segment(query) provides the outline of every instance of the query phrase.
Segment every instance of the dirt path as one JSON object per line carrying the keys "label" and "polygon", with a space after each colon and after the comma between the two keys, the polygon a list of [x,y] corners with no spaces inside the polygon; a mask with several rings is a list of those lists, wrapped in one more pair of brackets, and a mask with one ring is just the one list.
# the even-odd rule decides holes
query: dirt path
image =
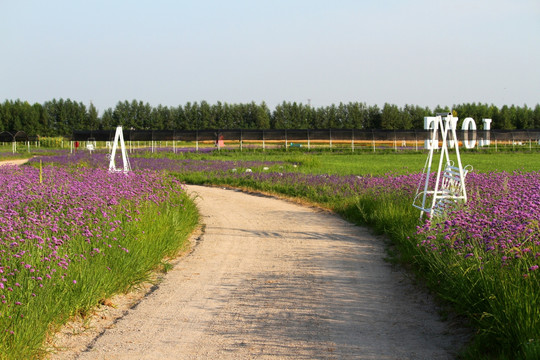
{"label": "dirt path", "polygon": [[21,165],[29,161],[31,159],[17,159],[13,160],[8,160],[0,161],[0,166],[7,165]]}
{"label": "dirt path", "polygon": [[108,329],[91,341],[84,351],[72,356],[77,359],[307,359],[451,359],[463,341],[461,336],[452,335],[448,325],[439,321],[435,308],[427,296],[413,287],[402,273],[393,271],[390,265],[381,260],[384,256],[381,240],[333,215],[278,199],[216,188],[189,186],[188,190],[199,195],[197,200],[205,227],[204,234],[192,254],[184,258],[167,275],[157,290],[151,293]]}

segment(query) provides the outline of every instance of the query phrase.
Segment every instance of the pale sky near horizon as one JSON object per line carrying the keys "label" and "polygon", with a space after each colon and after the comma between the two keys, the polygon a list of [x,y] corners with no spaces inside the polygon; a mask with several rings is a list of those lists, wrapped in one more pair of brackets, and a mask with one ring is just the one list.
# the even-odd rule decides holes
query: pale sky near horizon
{"label": "pale sky near horizon", "polygon": [[156,105],[176,106],[195,101],[241,103],[265,101],[271,109],[283,101],[307,103],[309,98],[314,107],[356,101],[381,106],[386,102],[402,106],[406,104],[434,107],[473,102],[492,103],[498,106],[515,104],[533,106],[540,103],[540,0],[333,0],[251,0],[177,0],[128,1],[110,0],[82,1],[70,0],[0,0],[0,101],[20,99],[33,103],[62,98],[95,105],[100,112],[120,101],[137,99]]}

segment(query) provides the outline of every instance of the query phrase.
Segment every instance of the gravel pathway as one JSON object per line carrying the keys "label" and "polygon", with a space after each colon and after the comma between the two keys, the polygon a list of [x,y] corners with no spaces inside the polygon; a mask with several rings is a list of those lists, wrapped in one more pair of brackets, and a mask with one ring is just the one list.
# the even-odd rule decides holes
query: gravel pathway
{"label": "gravel pathway", "polygon": [[[157,288],[105,330],[98,333],[82,350],[68,356],[77,359],[403,359],[452,359],[466,338],[438,319],[437,311],[429,296],[412,286],[406,276],[381,259],[385,256],[382,239],[329,213],[275,198],[248,194],[238,191],[188,185],[189,191],[196,194],[205,229],[193,252],[179,261]],[[60,353],[57,358],[69,358]]]}

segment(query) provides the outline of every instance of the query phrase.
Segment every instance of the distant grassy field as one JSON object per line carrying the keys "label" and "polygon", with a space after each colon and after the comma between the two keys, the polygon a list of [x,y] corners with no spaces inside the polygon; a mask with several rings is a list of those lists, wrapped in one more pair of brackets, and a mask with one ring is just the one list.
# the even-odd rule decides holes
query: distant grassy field
{"label": "distant grassy field", "polygon": [[[169,154],[171,157],[175,157],[203,160],[267,161],[283,161],[290,164],[302,165],[293,171],[314,174],[359,175],[381,175],[389,173],[402,174],[417,173],[422,171],[428,152],[392,153],[394,152],[362,153],[313,152],[309,153],[296,151],[271,150],[273,151],[226,151],[207,153],[185,153],[178,155]],[[540,153],[534,152],[500,152],[496,153],[476,152],[461,152],[462,165],[471,164],[476,172],[484,173],[498,171],[506,171],[511,172],[515,170],[528,171],[535,171],[540,170]]]}

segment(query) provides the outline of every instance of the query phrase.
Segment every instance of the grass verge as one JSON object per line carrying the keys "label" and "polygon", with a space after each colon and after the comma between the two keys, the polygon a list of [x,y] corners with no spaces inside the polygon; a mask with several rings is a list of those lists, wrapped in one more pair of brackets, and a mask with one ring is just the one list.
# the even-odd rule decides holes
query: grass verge
{"label": "grass verge", "polygon": [[[108,236],[121,246],[114,246],[106,251],[99,249],[104,245],[89,242],[86,236],[80,235],[70,238],[69,246],[61,247],[62,256],[73,259],[61,277],[41,288],[30,276],[23,273],[17,275],[17,284],[26,291],[18,293],[17,303],[21,305],[4,307],[0,317],[0,325],[5,330],[0,335],[0,358],[5,360],[18,359],[28,359],[45,356],[42,346],[46,337],[75,315],[85,315],[97,304],[114,294],[128,291],[134,286],[148,280],[152,270],[160,266],[163,258],[167,256],[173,256],[186,245],[186,240],[198,222],[198,212],[191,198],[183,192],[177,192],[168,201],[159,204],[150,200],[140,203],[135,207],[128,202],[121,202],[118,207],[129,208],[138,215],[137,221],[128,221],[124,218],[116,220],[122,226],[111,230]],[[12,292],[3,292],[5,301],[9,304],[15,303],[9,297]],[[87,254],[86,259],[78,261],[79,254]],[[100,222],[100,215],[98,211],[95,222]]]}

